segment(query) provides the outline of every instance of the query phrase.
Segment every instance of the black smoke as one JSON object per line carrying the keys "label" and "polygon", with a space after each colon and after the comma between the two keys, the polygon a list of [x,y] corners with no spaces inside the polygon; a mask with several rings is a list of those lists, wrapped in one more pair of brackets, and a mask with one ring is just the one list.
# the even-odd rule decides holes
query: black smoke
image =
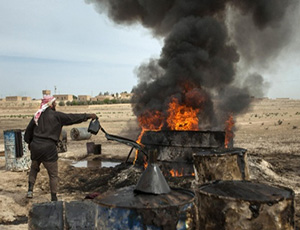
{"label": "black smoke", "polygon": [[[116,24],[129,25],[138,23],[151,30],[154,36],[165,39],[159,59],[152,59],[147,63],[141,64],[136,70],[139,81],[138,85],[133,88],[133,111],[138,116],[148,111],[159,111],[166,114],[170,100],[175,97],[181,104],[187,104],[192,107],[201,109],[199,114],[200,128],[222,128],[229,114],[237,114],[245,112],[249,106],[252,96],[262,97],[265,83],[262,77],[258,74],[249,75],[245,77],[237,74],[237,65],[241,58],[247,63],[252,61],[257,57],[261,62],[262,56],[265,61],[270,57],[278,54],[283,46],[288,42],[290,35],[289,27],[283,24],[290,15],[286,14],[293,9],[297,1],[293,0],[178,0],[86,0],[87,3],[93,3],[99,12],[105,12]],[[269,37],[273,35],[276,41],[268,42]],[[265,33],[270,36],[264,37]]]}

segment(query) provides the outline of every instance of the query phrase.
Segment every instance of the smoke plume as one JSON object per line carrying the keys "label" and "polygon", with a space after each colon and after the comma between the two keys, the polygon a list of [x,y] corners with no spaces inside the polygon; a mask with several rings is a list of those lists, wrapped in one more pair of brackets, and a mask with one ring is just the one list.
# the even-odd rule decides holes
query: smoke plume
{"label": "smoke plume", "polygon": [[141,64],[136,70],[139,81],[137,86],[133,87],[133,111],[138,117],[148,111],[159,111],[166,114],[170,101],[175,97],[180,104],[186,104],[190,107],[200,109],[199,116],[199,126],[203,129],[207,128],[214,129],[222,127],[229,114],[238,114],[246,111],[251,101],[251,96],[263,96],[264,87],[267,85],[259,74],[244,76],[237,74],[237,65],[242,58],[245,63],[252,63],[256,58],[260,62],[267,61],[270,57],[278,55],[280,51],[289,40],[291,32],[288,25],[283,23],[288,21],[289,16],[297,1],[291,0],[205,0],[86,0],[87,3],[93,3],[99,12],[105,12],[116,24],[129,25],[138,23],[151,30],[154,36],[165,39],[159,59],[150,59],[148,63]]}

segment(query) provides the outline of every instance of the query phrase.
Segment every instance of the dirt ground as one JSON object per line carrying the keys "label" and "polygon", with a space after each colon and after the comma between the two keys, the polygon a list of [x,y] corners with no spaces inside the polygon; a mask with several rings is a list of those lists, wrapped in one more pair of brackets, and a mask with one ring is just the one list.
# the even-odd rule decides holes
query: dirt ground
{"label": "dirt ground", "polygon": [[[296,227],[300,230],[300,104],[300,100],[279,99],[275,100],[264,99],[260,100],[256,99],[253,103],[251,108],[246,114],[236,117],[234,146],[247,149],[251,180],[292,188],[295,192],[296,208]],[[94,193],[101,194],[112,188],[112,183],[115,188],[130,185],[136,181],[140,172],[129,164],[122,164],[114,168],[106,167],[99,167],[101,161],[120,162],[125,162],[131,147],[119,143],[106,140],[104,134],[100,132],[89,140],[73,141],[70,136],[70,130],[75,127],[88,127],[88,122],[76,125],[64,127],[68,135],[68,151],[59,155],[59,178],[60,176],[58,199],[65,201],[82,199]],[[11,172],[5,170],[5,165],[3,131],[13,129],[25,129],[32,115],[36,110],[39,104],[34,104],[18,106],[14,105],[6,106],[0,103],[0,156],[0,174],[0,230],[23,230],[28,229],[28,213],[33,203],[50,202],[48,179],[47,171],[42,167],[41,171],[38,176],[34,191],[34,199],[25,199],[27,188],[28,172]],[[124,136],[130,126],[131,132],[125,136],[132,139],[137,138],[138,132],[136,128],[135,118],[128,103],[118,105],[102,105],[67,107],[58,107],[57,110],[70,113],[96,113],[99,117],[101,124],[108,133]],[[101,145],[101,155],[87,155],[86,143],[91,141]],[[74,167],[72,163],[85,160],[87,164],[98,167]]]}

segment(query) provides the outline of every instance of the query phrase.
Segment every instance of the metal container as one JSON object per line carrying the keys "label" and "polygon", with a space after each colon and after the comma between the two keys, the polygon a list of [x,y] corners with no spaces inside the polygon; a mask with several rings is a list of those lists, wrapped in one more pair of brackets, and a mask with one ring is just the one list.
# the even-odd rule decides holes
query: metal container
{"label": "metal container", "polygon": [[67,131],[63,130],[62,130],[58,141],[57,144],[57,152],[60,153],[67,152]]}
{"label": "metal container", "polygon": [[94,154],[101,154],[102,150],[101,151],[102,147],[101,149],[102,145],[100,144],[95,144],[94,147]]}
{"label": "metal container", "polygon": [[70,132],[71,139],[74,140],[87,140],[91,138],[92,134],[88,132],[88,129],[84,127],[79,127],[81,128],[72,128]]}
{"label": "metal container", "polygon": [[101,154],[101,144],[96,144],[93,142],[87,142],[86,145],[87,149],[87,153],[90,154]]}
{"label": "metal container", "polygon": [[147,230],[176,229],[178,230],[191,229],[196,229],[196,208],[194,204],[194,193],[188,190],[180,189],[171,189],[171,192],[167,194],[153,195],[155,194],[136,193],[134,192],[135,186],[129,186],[118,190],[105,196],[96,198],[92,200],[98,204],[98,214],[97,229],[115,229],[130,230],[128,229]]}
{"label": "metal container", "polygon": [[249,180],[249,174],[246,150],[247,149],[239,148],[226,149],[215,149],[205,150],[199,151],[193,154],[194,161],[195,175],[195,181],[199,184],[208,183],[206,182],[217,180]]}
{"label": "metal container", "polygon": [[242,229],[261,230],[294,230],[294,214],[295,216],[294,192],[290,189],[282,187],[269,186],[269,185],[247,181],[216,181],[202,185],[195,190],[199,203],[198,207],[199,219],[199,229],[221,230],[238,230]]}
{"label": "metal container", "polygon": [[93,154],[94,153],[95,143],[93,142],[87,142],[86,145],[87,150],[87,154]]}
{"label": "metal container", "polygon": [[[157,161],[163,173],[166,177],[173,176],[194,176],[193,159],[193,153],[206,149],[220,148],[224,148],[225,144],[225,135],[226,135],[224,131],[182,131],[165,130],[161,131],[146,131],[142,137],[141,142],[145,147],[145,150],[149,152],[150,151],[157,150]],[[139,164],[143,164],[142,154],[139,154],[136,162]]]}
{"label": "metal container", "polygon": [[8,130],[4,131],[4,138],[5,152],[6,170],[13,171],[22,171],[27,170],[29,169],[31,164],[30,153],[24,140],[24,135],[25,131],[23,130],[15,129],[17,130]]}

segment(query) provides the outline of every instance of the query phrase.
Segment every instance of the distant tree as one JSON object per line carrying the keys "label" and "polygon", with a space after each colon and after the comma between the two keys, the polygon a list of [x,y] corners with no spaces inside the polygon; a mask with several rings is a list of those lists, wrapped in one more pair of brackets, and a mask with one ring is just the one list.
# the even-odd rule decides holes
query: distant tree
{"label": "distant tree", "polygon": [[102,96],[104,94],[101,92],[99,92],[98,96]]}
{"label": "distant tree", "polygon": [[108,91],[104,92],[104,95],[106,96],[110,95]]}
{"label": "distant tree", "polygon": [[65,102],[64,101],[60,101],[59,104],[59,106],[65,106]]}
{"label": "distant tree", "polygon": [[106,104],[110,104],[110,100],[107,98],[102,101]]}
{"label": "distant tree", "polygon": [[77,96],[73,95],[73,100],[77,100],[79,98]]}
{"label": "distant tree", "polygon": [[78,105],[78,102],[74,100],[71,102],[71,105]]}

